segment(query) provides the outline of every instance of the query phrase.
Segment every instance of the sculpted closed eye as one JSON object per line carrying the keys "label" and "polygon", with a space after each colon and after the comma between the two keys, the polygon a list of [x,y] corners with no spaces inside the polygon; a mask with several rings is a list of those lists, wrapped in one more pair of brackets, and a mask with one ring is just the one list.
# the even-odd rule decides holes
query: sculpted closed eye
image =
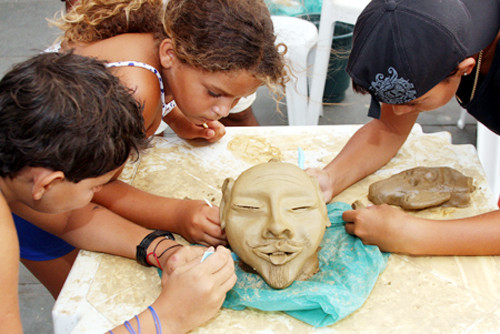
{"label": "sculpted closed eye", "polygon": [[296,207],[293,207],[291,210],[295,212],[305,211],[309,210],[313,208],[313,206],[300,206]]}
{"label": "sculpted closed eye", "polygon": [[257,206],[247,205],[243,205],[235,204],[234,206],[237,208],[241,209],[252,210],[258,210],[261,208]]}

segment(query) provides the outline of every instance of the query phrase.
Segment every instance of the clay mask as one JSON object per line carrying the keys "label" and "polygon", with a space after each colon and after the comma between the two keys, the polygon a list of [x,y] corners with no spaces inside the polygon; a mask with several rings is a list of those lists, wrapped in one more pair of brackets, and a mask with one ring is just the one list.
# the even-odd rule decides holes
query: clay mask
{"label": "clay mask", "polygon": [[472,184],[472,178],[465,176],[457,170],[447,167],[416,167],[396,174],[386,179],[374,183],[370,185],[369,190],[368,199],[376,204],[380,204],[385,203],[400,206],[405,209],[412,210],[422,209],[440,205],[445,206],[463,207],[468,205],[470,198],[470,194],[475,188]]}
{"label": "clay mask", "polygon": [[257,165],[243,172],[235,181],[230,178],[225,180],[222,188],[223,196],[220,207],[221,223],[226,232],[228,241],[232,249],[242,261],[259,273],[270,286],[278,289],[285,288],[298,279],[307,279],[319,270],[317,255],[326,227],[330,225],[325,204],[316,178],[310,176],[298,167],[292,164],[273,161]]}

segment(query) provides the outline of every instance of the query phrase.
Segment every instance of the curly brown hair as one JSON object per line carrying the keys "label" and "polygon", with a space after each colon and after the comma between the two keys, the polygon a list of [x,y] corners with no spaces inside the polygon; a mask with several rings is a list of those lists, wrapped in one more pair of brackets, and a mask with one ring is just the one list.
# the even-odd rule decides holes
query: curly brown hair
{"label": "curly brown hair", "polygon": [[114,36],[126,33],[155,33],[163,36],[162,21],[163,4],[161,0],[79,0],[68,13],[61,12],[57,13],[55,18],[49,21],[49,23],[61,29],[65,33],[62,37],[62,42],[77,43],[89,43],[110,38]]}
{"label": "curly brown hair", "polygon": [[60,13],[61,17],[50,22],[64,31],[63,42],[79,42],[88,43],[108,38],[125,33],[153,33],[158,40],[171,39],[177,56],[182,61],[196,68],[211,72],[244,70],[249,72],[278,95],[288,79],[283,56],[286,52],[286,48],[283,44],[275,45],[276,38],[269,10],[263,0],[169,0],[165,9],[162,0],[80,0],[68,14]]}

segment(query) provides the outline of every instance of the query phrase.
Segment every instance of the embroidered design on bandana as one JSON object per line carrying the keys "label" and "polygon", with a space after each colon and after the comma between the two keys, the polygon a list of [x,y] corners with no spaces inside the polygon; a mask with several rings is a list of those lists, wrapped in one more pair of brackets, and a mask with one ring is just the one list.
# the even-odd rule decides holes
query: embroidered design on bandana
{"label": "embroidered design on bandana", "polygon": [[371,82],[369,89],[379,101],[390,104],[400,104],[408,102],[416,98],[416,91],[413,84],[406,79],[399,77],[395,68],[389,66],[388,71],[389,76],[385,77],[383,73],[379,73],[375,76],[375,80]]}

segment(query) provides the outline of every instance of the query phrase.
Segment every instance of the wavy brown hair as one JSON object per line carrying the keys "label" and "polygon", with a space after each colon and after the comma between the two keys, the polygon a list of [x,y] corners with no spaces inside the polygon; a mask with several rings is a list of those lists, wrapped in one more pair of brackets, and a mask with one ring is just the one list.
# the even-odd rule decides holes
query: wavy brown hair
{"label": "wavy brown hair", "polygon": [[122,85],[117,77],[111,74],[102,62],[95,59],[68,53],[42,53],[13,67],[0,81],[0,177],[14,177],[25,167],[42,167],[64,172],[66,179],[76,183],[83,179],[98,177],[123,165],[131,153],[138,153],[147,146],[142,115],[142,106],[134,99],[131,91]]}
{"label": "wavy brown hair", "polygon": [[125,33],[153,33],[159,41],[169,37],[172,41],[176,54],[180,60],[196,68],[211,72],[245,70],[260,80],[281,98],[281,90],[288,79],[283,56],[287,49],[283,44],[275,45],[276,39],[269,11],[263,0],[169,0],[165,9],[162,0],[80,0],[67,15],[61,12],[60,17],[50,21],[64,31],[62,42],[79,42],[88,43],[108,38]]}

